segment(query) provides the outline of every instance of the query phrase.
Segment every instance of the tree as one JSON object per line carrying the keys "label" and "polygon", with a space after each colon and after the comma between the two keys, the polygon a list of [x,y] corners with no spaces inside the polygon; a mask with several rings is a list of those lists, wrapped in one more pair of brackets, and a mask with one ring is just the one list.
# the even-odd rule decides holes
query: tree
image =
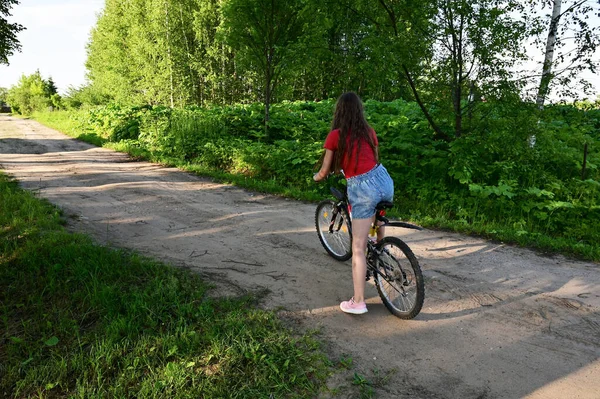
{"label": "tree", "polygon": [[56,92],[56,88],[51,78],[47,80],[43,79],[38,69],[34,74],[28,76],[22,75],[17,85],[10,88],[7,97],[7,101],[14,111],[21,114],[28,115],[36,111],[44,110],[51,105],[58,106],[60,101],[60,97]]}
{"label": "tree", "polygon": [[300,41],[299,50],[294,53],[294,75],[282,83],[283,87],[293,85],[292,98],[313,99],[334,98],[346,91],[355,91],[364,99],[392,100],[398,98],[410,99],[409,87],[403,79],[398,79],[400,64],[394,60],[402,53],[402,46],[398,46],[398,52],[391,48],[391,29],[382,28],[383,21],[372,10],[378,8],[371,3],[361,1],[317,0],[308,0],[310,20]]}
{"label": "tree", "polygon": [[21,46],[19,40],[16,38],[18,33],[25,29],[22,25],[15,23],[8,23],[6,17],[11,16],[10,10],[13,5],[19,4],[18,0],[0,0],[0,64],[9,65],[8,57],[12,56],[15,51],[21,51]]}
{"label": "tree", "polygon": [[222,11],[223,0],[205,0],[199,1],[193,15],[193,34],[190,43],[194,43],[194,53],[191,66],[196,74],[198,103],[203,104],[209,103],[226,104],[241,102],[257,101],[260,99],[251,91],[246,87],[252,85],[248,75],[235,60],[235,50],[217,33],[224,19]]}
{"label": "tree", "polygon": [[508,0],[503,1],[491,0],[439,0],[438,5],[439,11],[433,21],[435,37],[434,52],[429,72],[433,78],[434,85],[442,89],[436,92],[448,93],[453,117],[453,137],[460,137],[465,129],[464,122],[465,116],[473,113],[477,97],[484,95],[488,99],[501,97],[507,93],[514,93],[519,89],[510,82],[511,69],[520,61],[527,58],[523,45],[525,40],[529,37],[530,31],[525,21],[514,16],[523,14],[524,8],[520,1]]}
{"label": "tree", "polygon": [[3,87],[0,87],[0,105],[2,105],[6,103],[7,101],[8,91],[9,90]]}
{"label": "tree", "polygon": [[94,106],[108,103],[110,99],[98,92],[98,90],[92,85],[88,83],[79,87],[69,86],[64,97],[62,99],[63,105],[68,108],[79,108],[83,105],[90,105]]}
{"label": "tree", "polygon": [[[552,0],[552,12],[549,22],[548,32],[545,44],[544,57],[541,76],[537,91],[536,104],[539,109],[543,109],[545,101],[550,91],[552,80],[557,79],[556,84],[563,87],[566,94],[573,94],[569,89],[573,81],[580,71],[588,70],[595,74],[597,65],[593,62],[592,58],[600,42],[600,27],[590,25],[589,16],[595,11],[589,0],[564,1],[566,7],[563,12],[563,0]],[[584,92],[590,85],[583,80]],[[557,48],[559,52],[555,58]]]}
{"label": "tree", "polygon": [[[434,19],[437,8],[437,1],[423,1],[416,5],[402,1],[386,0],[378,0],[377,9],[380,16],[376,17],[376,26],[381,30],[385,30],[381,36],[384,41],[390,41],[392,53],[400,67],[400,78],[407,82],[414,98],[434,132],[434,137],[448,141],[450,136],[437,124],[423,99],[419,87],[419,74],[427,65],[426,60],[431,59],[433,55],[434,43],[436,35],[431,21]],[[390,32],[386,38],[385,31]]]}
{"label": "tree", "polygon": [[414,98],[434,132],[434,137],[449,142],[470,129],[465,124],[465,116],[471,121],[477,104],[475,98],[483,96],[490,98],[500,97],[506,93],[514,93],[519,88],[509,79],[511,67],[526,57],[522,44],[531,32],[531,26],[517,16],[523,11],[523,6],[518,0],[430,0],[418,2],[403,0],[378,0],[376,8],[371,1],[363,0],[361,4],[354,0],[346,3],[361,5],[359,11],[368,15],[388,51],[395,53],[388,57],[399,66],[400,77],[406,81]]}
{"label": "tree", "polygon": [[[230,101],[237,89],[228,83],[235,80],[232,65],[232,52],[221,43],[216,42],[211,34],[221,22],[219,0],[133,0],[127,1],[107,0],[105,6],[91,35],[86,65],[90,82],[100,94],[109,96],[121,103],[152,104],[175,106]],[[214,86],[219,86],[219,90],[214,90]]]}
{"label": "tree", "polygon": [[268,137],[269,111],[273,94],[277,86],[282,71],[291,60],[292,48],[297,45],[303,33],[303,13],[304,5],[301,0],[228,0],[223,7],[224,20],[221,29],[227,43],[238,51],[237,57],[262,78],[263,101],[265,106],[265,132]]}
{"label": "tree", "polygon": [[129,44],[130,28],[128,3],[117,0],[106,0],[104,8],[91,32],[87,48],[87,54],[86,67],[88,72],[87,77],[100,94],[121,103],[127,104],[140,102],[141,93],[136,90],[134,73],[132,66],[134,62],[129,51]]}

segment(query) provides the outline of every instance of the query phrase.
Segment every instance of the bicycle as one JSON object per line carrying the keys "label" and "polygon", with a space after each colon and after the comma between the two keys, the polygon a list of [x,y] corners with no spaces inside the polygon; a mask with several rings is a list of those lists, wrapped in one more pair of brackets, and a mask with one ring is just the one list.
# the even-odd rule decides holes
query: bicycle
{"label": "bicycle", "polygon": [[[411,319],[417,316],[421,310],[424,300],[424,282],[421,269],[417,259],[407,244],[399,238],[388,236],[377,242],[373,240],[380,226],[388,226],[422,230],[421,227],[402,221],[390,221],[385,216],[385,211],[394,205],[390,202],[382,202],[377,205],[376,216],[367,241],[366,257],[367,261],[367,281],[373,277],[379,295],[387,309],[394,315],[402,319]],[[317,206],[315,214],[315,223],[319,239],[328,254],[338,261],[346,261],[352,257],[352,227],[349,202],[346,194],[331,186],[331,192],[336,200],[330,199],[321,201]]]}

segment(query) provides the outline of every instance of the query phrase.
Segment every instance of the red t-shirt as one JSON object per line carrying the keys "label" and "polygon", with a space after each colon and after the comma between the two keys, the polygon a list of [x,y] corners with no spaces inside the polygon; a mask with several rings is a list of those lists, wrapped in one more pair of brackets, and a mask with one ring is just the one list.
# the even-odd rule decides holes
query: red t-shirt
{"label": "red t-shirt", "polygon": [[[368,172],[375,167],[377,163],[376,158],[367,141],[363,140],[360,153],[356,156],[357,147],[355,146],[355,152],[354,156],[350,156],[346,153],[342,160],[341,168],[342,168],[346,178],[348,178]],[[340,134],[340,129],[335,129],[330,132],[327,137],[324,144],[324,148],[335,152],[337,150]],[[378,146],[378,141],[374,130],[370,129],[370,133],[372,136],[375,146]],[[348,143],[351,138],[347,137]],[[349,142],[346,148],[349,149]],[[355,160],[358,155],[358,162]]]}

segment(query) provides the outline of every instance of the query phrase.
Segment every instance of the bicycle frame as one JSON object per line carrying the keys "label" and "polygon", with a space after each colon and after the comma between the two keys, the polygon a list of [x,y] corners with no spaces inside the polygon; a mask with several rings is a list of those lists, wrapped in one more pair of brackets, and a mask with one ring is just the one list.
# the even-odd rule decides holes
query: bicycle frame
{"label": "bicycle frame", "polygon": [[[375,286],[384,304],[392,314],[404,319],[412,319],[419,313],[422,307],[424,298],[424,283],[422,273],[418,261],[409,247],[399,237],[387,236],[376,242],[373,238],[378,228],[385,226],[407,228],[422,231],[422,227],[403,221],[390,221],[385,215],[385,211],[394,205],[390,202],[382,202],[378,205],[366,245],[365,253],[367,264],[366,280],[375,279]],[[320,241],[331,256],[339,261],[346,261],[351,257],[352,225],[351,206],[345,191],[330,186],[331,192],[336,199],[323,200],[317,207],[315,222]]]}
{"label": "bicycle frame", "polygon": [[[376,232],[381,227],[385,226],[407,228],[417,230],[423,230],[422,227],[407,222],[399,221],[391,221],[385,217],[385,209],[377,209],[373,226]],[[345,207],[346,211],[350,211],[350,205],[347,197],[347,193],[343,193],[339,190],[333,187],[330,187],[330,191],[338,201],[329,226],[329,231],[333,233],[334,227],[334,222],[337,218],[337,213],[340,207]],[[377,258],[380,254],[376,247],[376,243],[371,240],[367,240],[367,279],[368,281],[370,272],[381,275],[384,279],[388,279],[373,265],[373,253]],[[352,230],[351,217],[348,221],[348,226],[351,235]],[[343,220],[340,219],[337,229],[338,230],[342,227]]]}
{"label": "bicycle frame", "polygon": [[[423,228],[419,226],[407,222],[401,221],[391,221],[385,217],[385,210],[378,210],[376,213],[376,221],[383,223],[381,224],[377,224],[376,228],[387,226],[394,227],[398,227],[411,229],[418,230],[423,230]],[[336,213],[339,207],[345,207],[349,214],[351,214],[350,210],[350,205],[347,196],[345,192],[343,193],[339,190],[334,187],[330,187],[330,190],[334,197],[339,201],[336,205]],[[332,222],[330,225],[330,232],[334,231],[333,230],[333,222],[336,218],[332,218]],[[351,220],[347,222],[351,230]],[[338,231],[341,226],[341,220],[338,229]],[[333,215],[337,217],[337,214]]]}

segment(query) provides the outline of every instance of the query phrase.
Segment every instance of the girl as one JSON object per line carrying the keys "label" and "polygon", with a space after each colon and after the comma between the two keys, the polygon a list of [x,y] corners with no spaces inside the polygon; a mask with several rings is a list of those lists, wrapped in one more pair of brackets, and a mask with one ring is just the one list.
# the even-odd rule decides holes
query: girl
{"label": "girl", "polygon": [[[367,268],[365,254],[369,230],[374,220],[376,205],[381,201],[393,201],[393,182],[386,169],[378,161],[378,141],[375,132],[368,124],[364,115],[363,105],[357,94],[349,92],[341,95],[336,104],[331,130],[324,143],[325,150],[320,170],[312,177],[317,182],[326,178],[330,172],[343,173],[347,181],[347,190],[349,202],[351,206],[352,224],[352,271],[354,295],[350,300],[341,302],[340,307],[345,313],[362,314],[367,312],[364,295]],[[379,228],[378,240],[382,239],[384,234],[383,228]]]}

